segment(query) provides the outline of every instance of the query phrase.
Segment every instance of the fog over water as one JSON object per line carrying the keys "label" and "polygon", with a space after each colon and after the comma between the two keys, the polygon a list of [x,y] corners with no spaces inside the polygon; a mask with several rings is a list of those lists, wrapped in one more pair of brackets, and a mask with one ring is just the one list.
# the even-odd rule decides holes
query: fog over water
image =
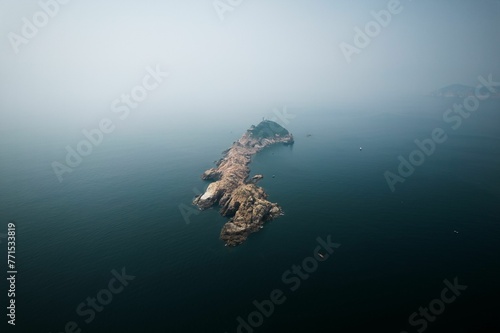
{"label": "fog over water", "polygon": [[244,1],[232,11],[226,11],[222,22],[211,1],[125,1],[104,3],[73,1],[61,6],[55,16],[26,44],[20,44],[16,55],[7,34],[11,32],[21,35],[24,16],[32,22],[32,16],[41,9],[36,2],[0,1],[1,60],[0,64],[1,130],[16,128],[22,129],[72,127],[77,130],[109,113],[111,102],[141,82],[147,66],[159,66],[171,76],[143,102],[135,117],[148,116],[148,111],[160,113],[154,122],[173,123],[184,120],[197,123],[209,118],[233,117],[237,120],[241,115],[262,116],[277,104],[297,107],[324,107],[357,103],[409,95],[421,95],[452,83],[476,84],[478,75],[500,74],[498,58],[500,47],[498,42],[500,9],[498,1],[401,1],[399,10],[368,46],[353,56],[349,65],[339,46],[343,41],[354,46],[355,26],[363,28],[373,18],[371,13],[387,9],[388,1]]}

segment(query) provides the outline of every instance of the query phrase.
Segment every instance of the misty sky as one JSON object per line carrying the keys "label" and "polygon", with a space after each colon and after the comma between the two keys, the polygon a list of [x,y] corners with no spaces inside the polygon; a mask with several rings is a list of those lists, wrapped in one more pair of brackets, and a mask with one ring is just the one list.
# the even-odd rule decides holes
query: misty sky
{"label": "misty sky", "polygon": [[16,127],[21,123],[36,126],[50,122],[90,121],[107,112],[112,101],[142,81],[146,67],[159,65],[170,73],[170,77],[143,102],[147,107],[162,110],[173,119],[187,115],[210,119],[210,114],[232,110],[263,110],[277,104],[306,107],[329,106],[364,97],[389,97],[400,94],[425,94],[434,89],[453,83],[475,84],[477,76],[491,74],[500,78],[500,2],[492,0],[425,0],[401,1],[403,9],[379,35],[348,64],[339,47],[340,42],[353,43],[355,25],[363,28],[372,18],[370,12],[386,9],[388,1],[278,0],[245,0],[221,21],[210,0],[92,1],[70,1],[25,45],[20,45],[16,55],[7,36],[11,32],[21,35],[22,17],[30,19],[40,8],[36,1],[0,0],[0,87],[1,129]]}

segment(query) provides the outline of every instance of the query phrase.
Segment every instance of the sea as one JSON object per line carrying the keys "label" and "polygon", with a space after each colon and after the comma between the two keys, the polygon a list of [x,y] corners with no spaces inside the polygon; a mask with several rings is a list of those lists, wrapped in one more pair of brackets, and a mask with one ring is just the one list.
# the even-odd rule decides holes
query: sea
{"label": "sea", "polygon": [[[267,224],[239,247],[225,247],[218,234],[227,219],[219,215],[217,207],[201,212],[191,205],[192,199],[209,185],[199,177],[251,124],[233,117],[227,122],[206,118],[203,126],[162,129],[161,122],[150,128],[128,124],[129,131],[117,128],[59,183],[51,165],[53,161],[64,161],[66,144],[75,146],[82,135],[62,136],[39,133],[4,133],[0,148],[0,246],[2,254],[2,332],[203,332],[207,333],[322,332],[499,332],[500,288],[500,99],[482,100],[479,109],[460,121],[443,120],[444,113],[460,99],[423,97],[394,99],[363,106],[288,109],[291,116],[276,120],[295,135],[294,146],[274,145],[253,156],[250,175],[261,174],[265,177],[259,184],[268,193],[268,199],[281,205],[285,214]],[[7,225],[12,220],[16,227],[16,327],[7,324]],[[442,141],[424,155],[415,142],[431,139],[436,128]],[[328,259],[317,261],[318,244],[336,243],[332,250],[319,249]],[[412,172],[400,166],[401,158],[416,162]],[[387,171],[397,178],[392,191],[387,178]],[[256,111],[255,125],[263,115]],[[452,292],[450,285],[461,286]]]}

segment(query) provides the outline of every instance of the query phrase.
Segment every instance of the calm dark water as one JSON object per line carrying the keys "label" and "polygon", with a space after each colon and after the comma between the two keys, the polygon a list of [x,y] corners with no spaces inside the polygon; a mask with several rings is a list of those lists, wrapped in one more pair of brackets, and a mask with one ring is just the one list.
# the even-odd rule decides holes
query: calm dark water
{"label": "calm dark water", "polygon": [[[255,156],[251,171],[266,176],[261,183],[273,201],[283,206],[286,215],[272,222],[240,247],[227,249],[217,237],[225,220],[214,209],[190,216],[188,225],[180,212],[179,205],[189,206],[194,193],[208,186],[198,177],[250,124],[230,124],[173,132],[154,130],[113,133],[60,184],[49,164],[64,157],[64,146],[78,142],[79,136],[59,138],[55,135],[43,140],[11,135],[1,143],[1,234],[8,220],[17,221],[18,303],[16,332],[63,332],[67,322],[75,321],[83,332],[237,332],[238,316],[245,318],[256,308],[251,302],[269,299],[272,289],[282,289],[287,300],[254,332],[303,332],[317,329],[326,332],[417,332],[408,322],[408,317],[440,296],[446,278],[469,287],[428,326],[426,332],[493,332],[497,324],[500,269],[500,173],[500,100],[489,100],[456,131],[440,118],[453,101],[425,99],[413,101],[396,101],[375,107],[343,110],[310,110],[298,112],[287,126],[297,138],[294,147],[274,146]],[[449,137],[393,194],[389,189],[383,172],[397,170],[399,154],[406,158],[416,147],[413,140],[428,138],[435,127],[442,127]],[[293,292],[282,280],[282,273],[312,254],[318,237],[328,237],[342,246]],[[108,286],[113,270],[123,269],[135,277],[88,325],[76,311],[78,305]],[[1,294],[6,294],[5,282],[1,284]],[[5,239],[0,245],[5,254]]]}

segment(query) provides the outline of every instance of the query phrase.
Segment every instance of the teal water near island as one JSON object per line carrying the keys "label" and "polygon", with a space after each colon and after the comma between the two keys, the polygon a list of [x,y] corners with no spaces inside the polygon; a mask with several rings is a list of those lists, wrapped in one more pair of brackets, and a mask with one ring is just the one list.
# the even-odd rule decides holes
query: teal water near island
{"label": "teal water near island", "polygon": [[[246,319],[256,308],[251,302],[267,300],[274,289],[283,290],[286,299],[254,332],[300,332],[314,329],[331,332],[416,332],[407,321],[411,314],[440,296],[446,278],[469,286],[433,323],[429,323],[427,332],[466,332],[493,327],[497,312],[490,297],[499,294],[500,214],[500,159],[500,100],[488,100],[455,131],[441,117],[454,100],[421,98],[417,100],[392,102],[363,108],[290,111],[295,117],[283,125],[295,135],[294,146],[273,146],[254,156],[250,172],[265,175],[259,185],[265,188],[270,200],[281,204],[286,214],[266,225],[262,231],[251,236],[243,246],[227,249],[218,237],[225,220],[215,208],[183,218],[181,208],[189,207],[194,194],[207,188],[200,176],[251,124],[232,122],[173,132],[161,132],[161,126],[142,131],[114,133],[59,184],[49,164],[64,157],[61,148],[75,141],[53,137],[35,142],[25,138],[7,137],[1,144],[2,156],[0,188],[2,227],[10,220],[17,221],[18,301],[18,330],[24,332],[63,332],[67,322],[74,321],[85,332],[236,332],[240,316]],[[414,140],[428,138],[437,126],[444,129],[449,138],[392,194],[383,173],[397,170],[399,154],[406,157],[416,148]],[[318,237],[328,237],[342,246],[294,291],[282,279],[283,273],[313,253]],[[75,312],[78,305],[108,286],[114,268],[136,277],[89,323]],[[5,284],[0,285],[2,295],[6,291]]]}

